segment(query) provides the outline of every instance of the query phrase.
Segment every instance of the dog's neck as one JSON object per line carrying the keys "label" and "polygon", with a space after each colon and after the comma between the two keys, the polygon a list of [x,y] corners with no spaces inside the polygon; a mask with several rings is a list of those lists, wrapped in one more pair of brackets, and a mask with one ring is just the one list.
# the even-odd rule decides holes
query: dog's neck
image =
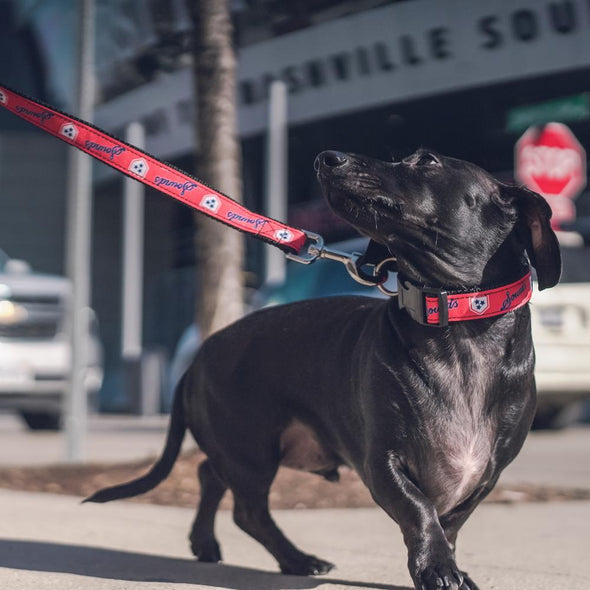
{"label": "dog's neck", "polygon": [[452,257],[442,258],[439,254],[426,251],[396,252],[398,270],[404,277],[416,286],[427,287],[449,291],[487,290],[512,283],[526,274],[529,264],[524,248],[514,236],[510,236],[492,254],[487,256],[483,253],[460,253]]}
{"label": "dog's neck", "polygon": [[[523,249],[514,240],[505,242],[488,261],[459,260],[447,261],[436,259],[417,268],[403,258],[398,260],[399,273],[398,278],[398,304],[413,321],[432,329],[460,323],[475,323],[513,311],[527,303],[531,296],[530,268]],[[426,252],[424,258],[429,256]]]}

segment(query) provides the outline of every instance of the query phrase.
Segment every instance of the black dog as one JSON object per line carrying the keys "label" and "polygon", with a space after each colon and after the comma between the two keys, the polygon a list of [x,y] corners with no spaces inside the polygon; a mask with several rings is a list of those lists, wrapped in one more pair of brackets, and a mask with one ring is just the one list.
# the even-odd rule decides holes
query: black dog
{"label": "black dog", "polygon": [[[298,550],[275,525],[268,511],[268,490],[280,464],[337,479],[339,465],[348,464],[357,471],[379,505],[400,525],[408,551],[410,573],[417,589],[477,589],[475,584],[455,563],[454,550],[458,530],[495,484],[501,471],[515,458],[525,439],[535,410],[534,356],[528,306],[494,316],[432,326],[425,319],[435,308],[423,298],[421,286],[440,303],[438,325],[446,323],[447,293],[480,291],[514,283],[528,273],[528,260],[535,266],[540,289],[557,284],[561,265],[558,243],[549,223],[550,209],[541,196],[524,189],[503,185],[472,164],[421,150],[397,164],[336,152],[322,152],[315,165],[326,199],[337,213],[397,257],[404,295],[401,309],[396,298],[384,301],[354,296],[307,301],[257,312],[206,340],[177,391],[164,453],[148,474],[132,482],[97,492],[89,501],[100,502],[132,496],[150,490],[170,473],[187,427],[209,458],[198,469],[203,495],[190,537],[193,552],[202,562],[222,559],[213,531],[216,509],[227,487],[234,493],[234,521],[274,555],[284,573],[304,575],[326,573],[333,565]],[[479,296],[477,314],[486,300]]]}

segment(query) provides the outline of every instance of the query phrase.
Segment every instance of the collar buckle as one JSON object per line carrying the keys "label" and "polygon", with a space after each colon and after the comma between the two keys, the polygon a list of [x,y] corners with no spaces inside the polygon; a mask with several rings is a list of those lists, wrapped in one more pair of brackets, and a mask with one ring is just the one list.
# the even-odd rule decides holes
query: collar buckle
{"label": "collar buckle", "polygon": [[[405,309],[413,320],[422,325],[432,327],[447,327],[449,323],[448,316],[448,292],[444,290],[426,287],[418,287],[408,282],[403,282],[398,273],[398,301],[400,309]],[[426,296],[431,297],[436,297],[438,304],[438,323],[428,323],[428,310],[426,304]]]}

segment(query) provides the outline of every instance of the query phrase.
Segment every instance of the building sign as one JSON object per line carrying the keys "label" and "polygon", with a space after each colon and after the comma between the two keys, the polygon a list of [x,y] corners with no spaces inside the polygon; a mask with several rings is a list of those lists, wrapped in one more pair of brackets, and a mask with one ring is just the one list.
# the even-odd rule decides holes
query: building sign
{"label": "building sign", "polygon": [[[272,79],[284,79],[289,89],[289,123],[293,125],[416,98],[488,84],[588,67],[590,63],[590,3],[586,0],[495,0],[479,1],[453,0],[414,0],[365,11],[246,47],[239,54],[238,91],[240,132],[244,137],[260,133],[266,129],[268,88]],[[144,115],[155,117],[153,133],[148,132],[148,150],[162,157],[189,150],[192,145],[192,134],[185,131],[181,118],[192,92],[189,70],[164,76],[152,84],[129,93],[98,109],[96,122],[101,126],[115,119],[119,125]]]}
{"label": "building sign", "polygon": [[576,215],[573,200],[586,185],[586,154],[584,149],[567,126],[560,123],[549,123],[543,127],[530,127],[515,145],[515,175],[517,179],[531,189],[541,194],[548,200],[553,212],[552,222],[556,228],[563,222],[573,221]]}
{"label": "building sign", "polygon": [[278,77],[286,81],[290,91],[289,117],[292,123],[300,123],[404,100],[486,84],[587,66],[590,62],[590,6],[586,0],[502,0],[480,1],[450,0],[415,0],[366,11],[249,47],[240,55],[240,117],[242,133],[257,133],[265,126],[267,89],[271,80]]}

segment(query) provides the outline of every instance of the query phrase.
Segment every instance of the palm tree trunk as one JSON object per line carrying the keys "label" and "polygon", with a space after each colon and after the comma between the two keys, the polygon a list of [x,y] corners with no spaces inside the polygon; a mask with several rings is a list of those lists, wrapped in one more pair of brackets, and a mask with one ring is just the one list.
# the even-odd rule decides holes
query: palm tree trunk
{"label": "palm tree trunk", "polygon": [[[199,151],[197,162],[197,176],[212,187],[238,201],[242,201],[241,160],[241,148],[237,134],[236,77],[236,59],[232,39],[233,30],[228,0],[187,0],[194,25],[194,77],[196,86],[197,132]],[[196,320],[203,338],[239,318],[243,313],[243,271],[244,249],[242,234],[197,213],[197,232],[198,290]]]}

